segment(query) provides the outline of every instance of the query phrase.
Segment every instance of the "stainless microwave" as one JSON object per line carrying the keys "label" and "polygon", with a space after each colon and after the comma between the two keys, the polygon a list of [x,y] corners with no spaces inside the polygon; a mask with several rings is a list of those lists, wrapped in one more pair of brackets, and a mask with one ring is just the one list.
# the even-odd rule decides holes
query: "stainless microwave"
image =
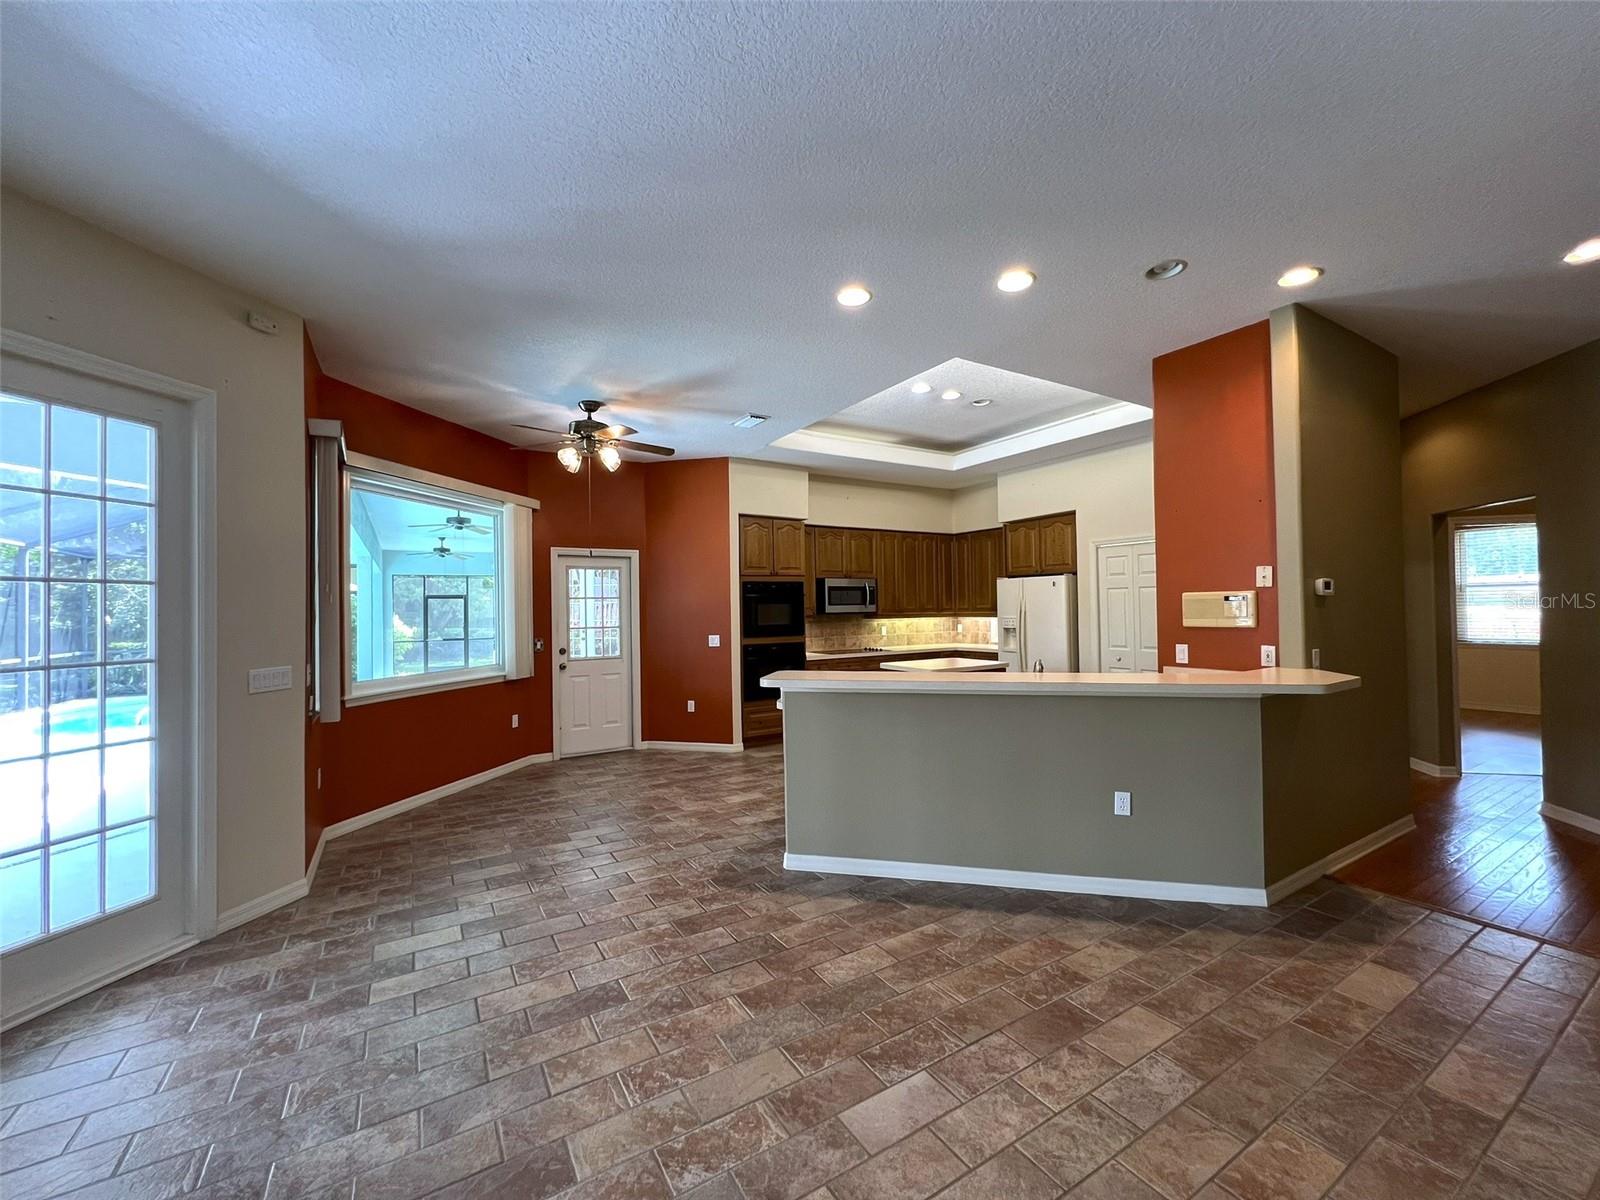
{"label": "stainless microwave", "polygon": [[877,612],[877,585],[875,580],[869,579],[835,578],[819,578],[816,582],[816,608],[820,614],[871,614]]}

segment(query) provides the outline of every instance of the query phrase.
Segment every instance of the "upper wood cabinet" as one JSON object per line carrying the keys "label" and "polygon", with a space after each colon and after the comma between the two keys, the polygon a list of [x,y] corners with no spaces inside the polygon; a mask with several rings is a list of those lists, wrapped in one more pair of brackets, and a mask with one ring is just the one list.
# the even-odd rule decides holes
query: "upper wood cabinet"
{"label": "upper wood cabinet", "polygon": [[1063,574],[1076,572],[1076,530],[1074,513],[1062,513],[1004,524],[1005,574],[1010,576]]}
{"label": "upper wood cabinet", "polygon": [[769,517],[741,515],[739,519],[740,575],[768,576],[773,574],[773,519]]}
{"label": "upper wood cabinet", "polygon": [[1008,523],[1004,526],[1006,575],[1010,576],[1033,575],[1041,573],[1040,564],[1039,529],[1033,521]]}
{"label": "upper wood cabinet", "polygon": [[806,575],[806,528],[803,522],[795,519],[743,515],[739,517],[740,546],[740,574],[744,576],[790,576],[798,578]]}
{"label": "upper wood cabinet", "polygon": [[804,522],[795,519],[775,518],[773,522],[773,562],[772,575],[800,577],[805,575],[807,567],[805,550],[806,528]]}
{"label": "upper wood cabinet", "polygon": [[814,574],[819,578],[875,578],[877,571],[876,550],[877,532],[873,530],[827,527],[811,527],[815,541]]}
{"label": "upper wood cabinet", "polygon": [[816,578],[845,576],[846,549],[844,529],[818,527],[811,530],[814,548],[813,570]]}
{"label": "upper wood cabinet", "polygon": [[1001,529],[984,529],[956,535],[952,540],[950,576],[953,590],[952,611],[959,615],[988,615],[996,612],[996,579],[1005,573],[1003,535]]}

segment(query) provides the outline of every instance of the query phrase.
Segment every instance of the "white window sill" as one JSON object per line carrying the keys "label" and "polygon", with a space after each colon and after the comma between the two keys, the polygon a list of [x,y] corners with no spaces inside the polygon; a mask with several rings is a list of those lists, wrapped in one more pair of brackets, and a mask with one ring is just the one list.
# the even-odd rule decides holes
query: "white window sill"
{"label": "white window sill", "polygon": [[392,700],[508,681],[508,675],[502,667],[491,670],[407,677],[402,681],[380,681],[362,685],[360,691],[348,693],[342,698],[345,707],[355,707]]}

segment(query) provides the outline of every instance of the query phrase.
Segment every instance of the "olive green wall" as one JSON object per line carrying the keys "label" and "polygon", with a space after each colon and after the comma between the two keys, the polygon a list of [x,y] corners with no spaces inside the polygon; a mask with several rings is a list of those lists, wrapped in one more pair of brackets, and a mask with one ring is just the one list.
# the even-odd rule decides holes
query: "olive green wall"
{"label": "olive green wall", "polygon": [[[1268,784],[1282,771],[1269,793],[1293,802],[1267,811],[1268,877],[1280,877],[1409,815],[1405,615],[1401,515],[1398,363],[1386,350],[1299,304],[1272,313],[1276,490],[1278,495],[1282,640],[1280,666],[1309,667],[1317,651],[1321,668],[1361,677],[1362,688],[1301,709],[1273,705],[1263,714],[1269,729]],[[1322,576],[1336,581],[1333,596],[1315,596],[1312,582]]]}
{"label": "olive green wall", "polygon": [[[792,853],[1062,874],[1262,888],[1263,878],[1259,700],[988,695],[789,693],[784,697],[788,851]],[[1113,790],[1132,792],[1132,817],[1112,815]]]}
{"label": "olive green wall", "polygon": [[1600,416],[1600,341],[1594,341],[1414,416],[1402,423],[1402,501],[1405,565],[1410,754],[1423,761],[1448,766],[1459,765],[1451,651],[1445,514],[1463,508],[1530,495],[1538,497],[1541,591],[1546,600],[1541,629],[1541,700],[1546,803],[1600,819],[1600,625]]}

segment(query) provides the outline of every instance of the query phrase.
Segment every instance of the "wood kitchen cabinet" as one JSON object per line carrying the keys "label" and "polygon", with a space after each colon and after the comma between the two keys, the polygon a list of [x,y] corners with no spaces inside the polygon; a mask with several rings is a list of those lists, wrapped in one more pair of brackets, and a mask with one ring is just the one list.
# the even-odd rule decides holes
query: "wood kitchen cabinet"
{"label": "wood kitchen cabinet", "polygon": [[[1034,560],[1030,572],[1008,572],[1005,531],[997,527],[957,535],[805,525],[800,528],[807,615],[815,615],[815,580],[819,578],[871,578],[878,583],[878,614],[885,617],[945,615],[991,615],[996,611],[995,579],[1008,573],[1040,573],[1039,530],[1033,528]],[[759,545],[762,532],[755,533],[756,552],[741,551],[742,574],[786,575],[794,572],[778,568],[781,518],[741,518],[741,523],[770,521],[771,567],[765,565]]]}
{"label": "wood kitchen cabinet", "polygon": [[773,523],[773,575],[799,577],[806,575],[805,539],[806,527],[804,522],[794,519],[774,518]]}
{"label": "wood kitchen cabinet", "polygon": [[1005,574],[1011,576],[1064,574],[1076,572],[1075,531],[1075,513],[1061,513],[1004,524],[1004,548]]}
{"label": "wood kitchen cabinet", "polygon": [[739,517],[740,575],[764,577],[781,576],[800,577],[806,574],[806,528],[804,522],[793,519],[748,515]]}
{"label": "wood kitchen cabinet", "polygon": [[986,529],[955,535],[951,543],[951,568],[949,574],[953,595],[951,612],[964,615],[992,615],[997,611],[996,594],[996,579],[1005,573],[1003,534],[1000,529]]}
{"label": "wood kitchen cabinet", "polygon": [[827,527],[812,527],[815,543],[813,567],[815,576],[822,578],[874,578],[877,572],[876,553],[877,532],[873,530]]}

